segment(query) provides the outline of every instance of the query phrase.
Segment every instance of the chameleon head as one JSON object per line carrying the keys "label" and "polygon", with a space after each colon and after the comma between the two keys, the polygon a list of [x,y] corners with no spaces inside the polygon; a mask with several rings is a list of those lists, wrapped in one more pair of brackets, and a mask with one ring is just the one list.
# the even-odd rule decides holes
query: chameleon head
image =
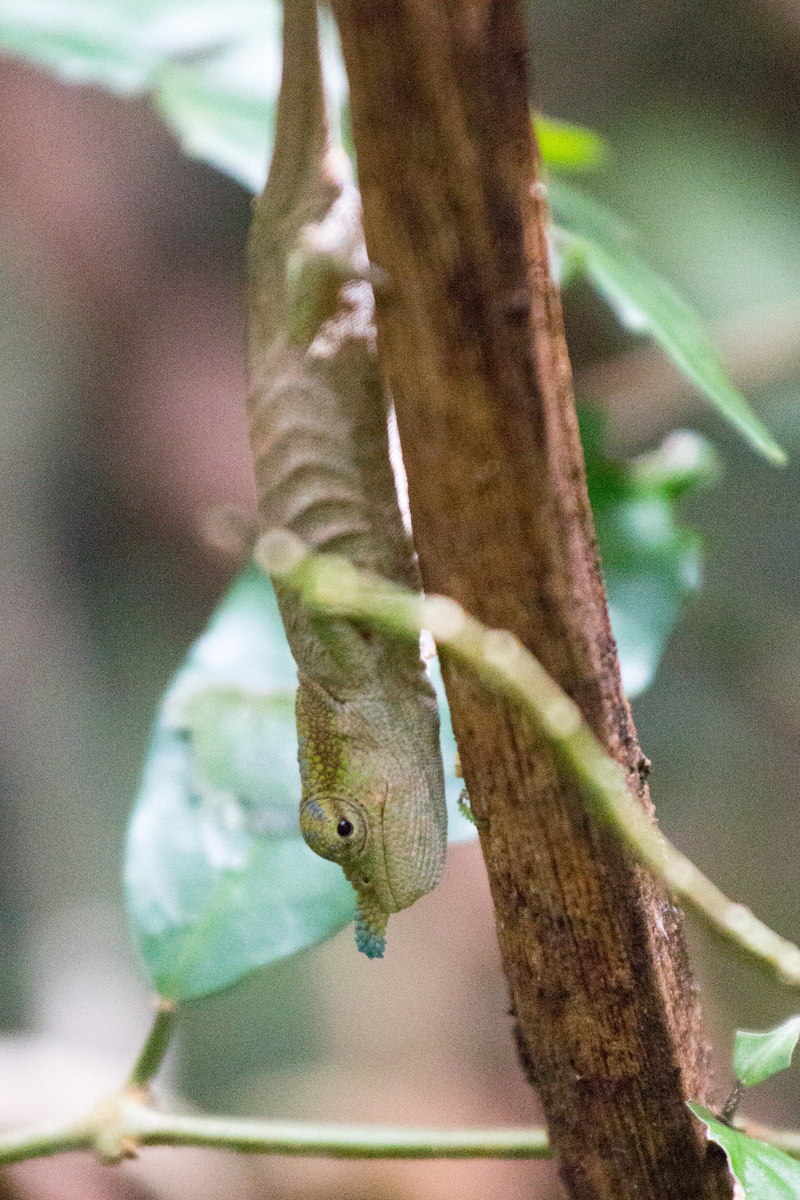
{"label": "chameleon head", "polygon": [[[369,957],[382,957],[387,916],[404,909],[432,890],[440,877],[445,855],[446,823],[443,782],[438,754],[438,722],[432,697],[428,708],[415,696],[413,710],[416,720],[410,736],[396,714],[403,701],[395,701],[391,707],[380,697],[338,702],[312,681],[301,678],[297,696],[297,717],[303,796],[300,807],[300,830],[305,841],[315,853],[339,864],[357,894],[356,945]],[[386,738],[386,730],[395,731],[393,740]]]}
{"label": "chameleon head", "polygon": [[303,838],[311,849],[322,857],[338,863],[357,893],[356,941],[358,948],[370,958],[382,957],[385,944],[385,932],[389,914],[407,907],[429,891],[437,883],[439,871],[434,878],[427,868],[419,877],[410,857],[401,853],[399,857],[392,851],[398,848],[387,845],[382,812],[371,813],[361,804],[347,796],[307,796],[300,805],[300,827]]}

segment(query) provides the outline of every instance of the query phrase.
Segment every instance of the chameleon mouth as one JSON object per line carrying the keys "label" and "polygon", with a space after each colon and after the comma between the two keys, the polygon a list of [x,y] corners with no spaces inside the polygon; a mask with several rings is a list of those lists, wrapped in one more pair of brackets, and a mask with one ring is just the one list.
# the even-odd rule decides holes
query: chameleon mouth
{"label": "chameleon mouth", "polygon": [[384,794],[380,809],[381,823],[381,830],[382,872],[389,901],[385,906],[387,913],[400,911],[404,904],[398,903],[393,885],[392,870],[392,862],[389,855],[389,832],[386,827],[385,818],[386,807],[389,796],[389,784],[387,780],[384,786]]}
{"label": "chameleon mouth", "polygon": [[385,797],[382,815],[382,863],[385,881],[387,912],[398,912],[408,907],[432,890],[438,881],[443,867],[446,835],[443,814],[440,821],[427,803],[427,789],[417,786],[406,799],[410,800],[403,812],[398,812],[396,798]]}

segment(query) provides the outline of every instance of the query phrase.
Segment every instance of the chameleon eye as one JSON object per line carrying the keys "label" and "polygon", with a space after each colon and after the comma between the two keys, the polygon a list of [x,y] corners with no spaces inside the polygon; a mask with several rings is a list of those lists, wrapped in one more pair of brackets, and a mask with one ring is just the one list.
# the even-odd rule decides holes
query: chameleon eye
{"label": "chameleon eye", "polygon": [[311,849],[320,856],[344,864],[351,863],[358,859],[367,843],[368,831],[368,821],[362,807],[351,800],[337,797],[319,798],[310,795],[300,805],[300,828],[303,838]]}

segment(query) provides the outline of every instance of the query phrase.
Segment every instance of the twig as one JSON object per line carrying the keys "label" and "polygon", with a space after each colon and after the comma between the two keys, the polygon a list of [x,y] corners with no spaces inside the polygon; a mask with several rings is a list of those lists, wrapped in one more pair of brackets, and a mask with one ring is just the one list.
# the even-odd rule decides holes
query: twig
{"label": "twig", "polygon": [[[125,1095],[99,1107],[89,1119],[0,1136],[0,1166],[65,1152],[96,1150],[104,1132],[103,1114],[113,1114],[114,1133],[128,1149],[160,1145],[222,1149],[235,1152],[340,1158],[401,1158],[410,1159],[457,1158],[540,1159],[551,1157],[545,1129],[444,1130],[333,1125],[292,1122],[264,1122],[163,1114],[139,1102],[133,1096]],[[735,1122],[738,1129],[800,1160],[800,1130],[774,1130],[743,1120]]]}
{"label": "twig", "polygon": [[202,1146],[256,1153],[323,1156],[338,1158],[540,1158],[550,1156],[546,1132],[542,1129],[504,1129],[453,1131],[277,1122],[240,1121],[221,1118],[177,1117],[142,1106],[131,1107],[129,1129],[140,1145]]}
{"label": "twig", "polygon": [[129,1078],[128,1084],[129,1088],[146,1088],[158,1072],[169,1045],[175,1022],[176,1012],[174,1003],[163,998],[159,1001],[152,1027]]}
{"label": "twig", "polygon": [[732,1126],[734,1123],[734,1118],[739,1105],[744,1095],[745,1088],[742,1082],[738,1079],[736,1079],[730,1093],[723,1104],[720,1114],[720,1118],[724,1123]]}
{"label": "twig", "polygon": [[421,628],[429,629],[436,643],[445,648],[452,659],[471,669],[485,684],[520,704],[561,756],[581,786],[597,820],[612,826],[639,860],[664,879],[673,892],[714,931],[775,973],[782,984],[800,989],[800,949],[765,925],[746,906],[732,901],[686,857],[662,836],[655,825],[631,798],[623,768],[606,754],[573,702],[511,633],[485,628],[448,597],[421,597],[357,569],[337,556],[312,556],[292,534],[273,532],[260,539],[255,558],[266,571],[299,590],[304,603],[332,615],[348,617],[402,637],[417,637]]}
{"label": "twig", "polygon": [[[113,1134],[129,1154],[134,1148],[160,1145],[213,1148],[248,1153],[317,1156],[337,1158],[495,1158],[514,1159],[545,1158],[550,1156],[546,1132],[542,1129],[436,1130],[333,1125],[278,1121],[268,1122],[163,1114],[125,1095],[101,1108],[113,1115]],[[95,1150],[101,1141],[101,1155],[107,1163],[123,1156],[106,1154],[102,1148],[103,1120],[96,1116],[88,1120],[0,1137],[0,1166],[68,1151]]]}
{"label": "twig", "polygon": [[15,1133],[0,1135],[0,1166],[6,1166],[30,1159],[52,1156],[58,1153],[89,1150],[94,1146],[95,1130],[85,1121],[44,1126]]}

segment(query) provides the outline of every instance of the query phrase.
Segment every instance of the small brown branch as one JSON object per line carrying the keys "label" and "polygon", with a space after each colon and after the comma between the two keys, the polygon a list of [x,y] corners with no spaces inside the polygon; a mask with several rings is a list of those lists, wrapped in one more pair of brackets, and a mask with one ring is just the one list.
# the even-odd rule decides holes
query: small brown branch
{"label": "small brown branch", "polygon": [[800,948],[767,926],[745,906],[728,898],[692,861],[660,834],[657,826],[632,796],[624,768],[603,749],[576,706],[514,635],[482,626],[450,598],[437,596],[423,598],[373,574],[356,570],[349,561],[334,555],[311,555],[303,543],[286,531],[272,531],[259,541],[254,555],[266,572],[300,593],[303,604],[329,616],[345,617],[380,631],[417,642],[421,628],[430,632],[441,654],[467,668],[471,675],[521,708],[571,774],[598,824],[610,826],[638,860],[661,878],[673,894],[713,932],[767,970],[780,984],[800,990]]}
{"label": "small brown branch", "polygon": [[[379,350],[395,402],[407,474],[415,539],[426,589],[451,595],[484,623],[513,631],[580,707],[594,734],[625,768],[645,810],[650,806],[639,772],[643,762],[620,683],[596,555],[557,296],[550,282],[527,96],[526,51],[519,3],[511,0],[470,4],[449,0],[334,0],[350,82],[351,108],[369,255],[393,282],[378,304]],[[581,791],[552,750],[514,707],[489,694],[444,657],[444,675],[473,809],[478,817],[523,1063],[540,1093],[565,1182],[573,1198],[682,1200],[731,1195],[724,1170],[711,1160],[683,1101],[706,1091],[698,1007],[676,911],[612,833],[591,819]]]}

